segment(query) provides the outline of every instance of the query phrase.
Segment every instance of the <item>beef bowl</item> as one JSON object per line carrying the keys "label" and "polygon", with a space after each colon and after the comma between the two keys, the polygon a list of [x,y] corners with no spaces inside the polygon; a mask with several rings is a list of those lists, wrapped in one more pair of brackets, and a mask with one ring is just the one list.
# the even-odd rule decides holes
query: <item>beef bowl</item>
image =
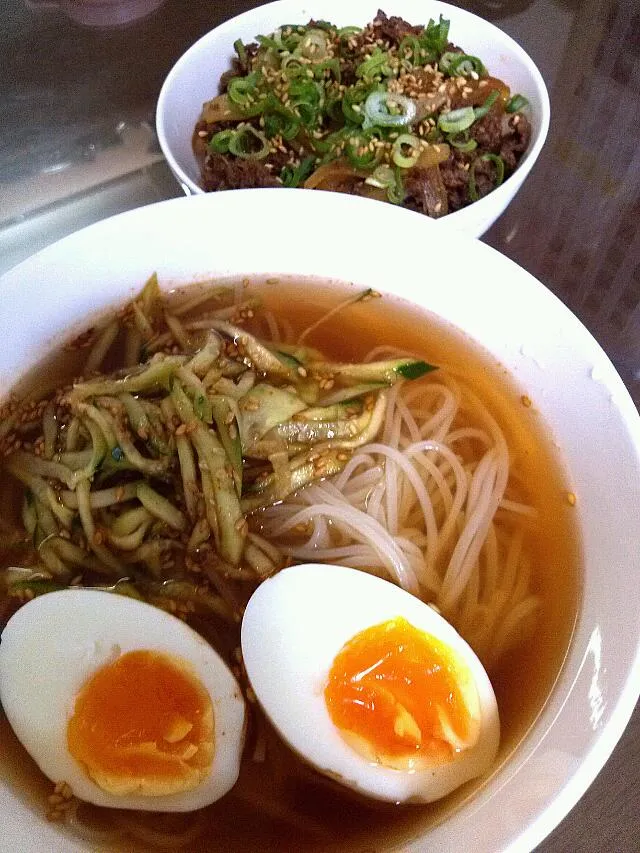
{"label": "beef bowl", "polygon": [[[484,853],[531,850],[566,815],[605,762],[631,715],[639,690],[640,623],[627,578],[636,570],[640,539],[640,422],[625,387],[599,346],[573,315],[539,282],[491,248],[401,208],[343,194],[266,189],[209,194],[151,205],[98,223],[44,250],[3,276],[0,369],[0,621],[0,801],[4,815],[2,849],[44,851],[191,849],[202,851],[474,850]],[[385,251],[354,250],[352,225],[356,220],[370,247],[384,235]]]}
{"label": "beef bowl", "polygon": [[482,18],[445,3],[401,0],[381,10],[376,3],[363,0],[345,6],[334,0],[323,0],[305,5],[286,0],[277,0],[228,20],[198,40],[178,61],[164,82],[157,107],[157,132],[167,162],[186,193],[257,187],[294,187],[350,193],[404,206],[473,236],[480,236],[501,215],[524,181],[540,153],[547,134],[550,112],[547,90],[535,63],[513,39]]}

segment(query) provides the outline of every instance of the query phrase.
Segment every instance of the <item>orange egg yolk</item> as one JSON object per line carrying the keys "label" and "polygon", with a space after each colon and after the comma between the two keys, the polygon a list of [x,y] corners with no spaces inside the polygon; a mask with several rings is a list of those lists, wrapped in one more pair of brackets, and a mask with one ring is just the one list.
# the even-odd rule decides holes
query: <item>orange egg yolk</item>
{"label": "orange egg yolk", "polygon": [[437,638],[416,628],[403,618],[399,617],[361,631],[345,644],[333,661],[324,694],[329,716],[347,742],[367,759],[398,769],[417,768],[450,761],[455,754],[474,745],[479,735],[480,708],[477,690],[468,667],[459,654]]}
{"label": "orange egg yolk", "polygon": [[120,655],[115,661],[100,668],[85,683],[76,698],[74,712],[67,726],[67,743],[71,755],[82,764],[93,781],[104,790],[115,795],[136,794],[146,796],[160,796],[192,789],[206,776],[212,762],[214,749],[214,721],[212,704],[208,692],[183,661],[166,654],[148,650],[137,650]]}

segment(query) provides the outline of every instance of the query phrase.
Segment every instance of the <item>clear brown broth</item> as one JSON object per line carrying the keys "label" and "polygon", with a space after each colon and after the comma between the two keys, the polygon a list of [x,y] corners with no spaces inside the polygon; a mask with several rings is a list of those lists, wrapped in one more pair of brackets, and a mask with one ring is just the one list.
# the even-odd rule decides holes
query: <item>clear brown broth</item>
{"label": "clear brown broth", "polygon": [[[537,567],[531,582],[544,603],[534,638],[505,657],[490,674],[500,710],[502,737],[496,770],[523,739],[544,706],[560,670],[572,634],[579,597],[580,546],[575,511],[567,501],[567,480],[556,450],[534,405],[524,399],[527,389],[517,387],[505,369],[462,334],[439,319],[400,300],[387,297],[354,304],[306,339],[335,360],[357,360],[382,343],[411,351],[468,382],[497,418],[528,484],[532,501],[539,509],[543,533],[537,544]],[[481,783],[471,782],[440,802],[426,806],[391,806],[364,800],[317,776],[280,744],[276,747],[277,769],[245,759],[236,791],[247,793],[247,803],[232,793],[206,810],[206,832],[190,849],[201,851],[293,851],[297,850],[374,851],[394,849],[446,818],[475,792]],[[277,317],[286,317],[298,334],[344,298],[359,292],[352,286],[279,281],[260,285],[259,291],[266,305]],[[4,718],[0,722],[0,765],[4,778],[30,803],[35,815],[44,814],[50,786],[17,741]],[[267,789],[287,815],[297,815],[292,822],[261,814],[250,799]],[[47,384],[74,375],[77,364],[69,366],[59,354],[36,374],[47,376]],[[149,849],[127,840],[122,850]],[[143,818],[151,827],[157,819],[150,815]],[[109,819],[109,810],[101,810],[100,820]],[[23,383],[22,391],[33,387],[33,380]]]}

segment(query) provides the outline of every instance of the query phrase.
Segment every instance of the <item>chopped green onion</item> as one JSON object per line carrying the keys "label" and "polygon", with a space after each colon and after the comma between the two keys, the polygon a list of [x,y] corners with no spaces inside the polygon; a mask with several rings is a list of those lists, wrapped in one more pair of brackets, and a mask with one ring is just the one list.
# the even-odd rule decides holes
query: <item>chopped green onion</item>
{"label": "chopped green onion", "polygon": [[463,131],[472,125],[476,118],[474,108],[469,106],[457,109],[441,114],[438,119],[438,127],[445,133],[455,133]]}
{"label": "chopped green onion", "polygon": [[467,153],[474,150],[477,146],[477,142],[474,138],[469,138],[467,131],[448,135],[446,139],[447,143],[456,148],[463,153]]}
{"label": "chopped green onion", "polygon": [[443,141],[443,135],[436,125],[429,131],[424,138],[427,143],[433,144],[437,144]]}
{"label": "chopped green onion", "polygon": [[369,133],[364,133],[355,129],[352,134],[348,136],[346,141],[345,152],[351,164],[356,168],[371,168],[378,162],[382,153],[382,149],[374,144],[371,148],[370,144],[373,138]]}
{"label": "chopped green onion", "polygon": [[339,130],[332,133],[323,139],[312,138],[311,143],[314,149],[317,153],[326,155],[328,159],[333,159],[339,148],[343,145],[345,137],[357,130],[351,127],[344,127]]}
{"label": "chopped green onion", "polygon": [[320,29],[309,29],[301,41],[297,49],[301,55],[307,59],[319,61],[325,59],[328,53],[329,45],[329,41],[326,33]]}
{"label": "chopped green onion", "polygon": [[469,76],[475,73],[479,76],[486,76],[487,72],[486,68],[482,62],[478,57],[452,51],[447,51],[440,56],[439,65],[440,70],[452,76],[460,75],[465,76]]}
{"label": "chopped green onion", "polygon": [[[420,139],[416,136],[412,134],[402,134],[394,141],[392,149],[392,158],[394,163],[398,166],[405,169],[412,168],[418,161],[421,152]],[[410,149],[410,154],[405,153],[406,148]]]}
{"label": "chopped green onion", "polygon": [[274,113],[265,113],[264,118],[264,130],[265,136],[269,139],[279,135],[288,141],[294,138],[299,132],[301,123],[298,118],[283,109]]}
{"label": "chopped green onion", "polygon": [[498,90],[493,90],[482,105],[474,108],[475,120],[479,119],[485,116],[498,98],[499,94]]}
{"label": "chopped green onion", "polygon": [[283,48],[280,36],[280,32],[277,30],[273,37],[258,35],[256,39],[260,45],[268,50],[272,50],[278,52]]}
{"label": "chopped green onion", "polygon": [[448,44],[449,22],[440,15],[438,24],[432,18],[420,37],[420,41],[426,53],[425,62],[430,62],[436,60],[443,52]]}
{"label": "chopped green onion", "polygon": [[296,79],[290,82],[287,95],[292,105],[296,105],[304,103],[317,107],[321,103],[323,96],[322,88],[312,80],[308,79]]}
{"label": "chopped green onion", "polygon": [[529,105],[529,101],[523,95],[517,94],[510,98],[506,105],[505,109],[507,113],[512,113],[521,111]]}
{"label": "chopped green onion", "polygon": [[323,110],[324,114],[335,124],[342,123],[342,118],[343,114],[342,107],[342,97],[339,90],[331,90],[330,88],[326,95]]}
{"label": "chopped green onion", "polygon": [[229,144],[236,132],[232,130],[223,130],[215,134],[208,143],[208,148],[210,152],[223,154],[229,152]]}
{"label": "chopped green onion", "polygon": [[246,67],[247,59],[246,49],[241,39],[237,39],[233,44],[234,50],[235,50],[242,65]]}
{"label": "chopped green onion", "polygon": [[363,104],[366,100],[371,89],[360,84],[352,87],[347,88],[342,97],[342,111],[345,118],[350,122],[356,124],[362,124],[365,116]]}
{"label": "chopped green onion", "polygon": [[411,34],[404,36],[399,45],[398,52],[402,59],[409,59],[413,61],[413,64],[419,64],[420,59],[421,47],[420,43],[417,37]]}
{"label": "chopped green onion", "polygon": [[301,61],[300,58],[292,54],[291,54],[284,57],[281,62],[281,72],[284,72],[288,79],[301,76],[307,77],[306,73],[309,66]]}
{"label": "chopped green onion", "polygon": [[397,167],[394,169],[395,183],[387,188],[387,197],[390,202],[394,204],[400,204],[404,201],[405,195],[404,183],[400,169]]}
{"label": "chopped green onion", "polygon": [[[314,28],[318,29],[323,30],[332,34],[334,33],[336,28],[331,22],[324,20],[318,20],[313,22]],[[306,32],[306,26],[298,29]]]}
{"label": "chopped green onion", "polygon": [[315,164],[315,158],[312,156],[304,158],[294,169],[292,166],[284,166],[280,174],[281,181],[285,187],[297,187],[306,180],[313,171]]}
{"label": "chopped green onion", "polygon": [[313,65],[313,71],[315,79],[319,80],[325,77],[325,72],[330,71],[334,79],[339,83],[341,82],[341,74],[340,63],[337,57],[332,57],[332,58],[323,60],[323,61]]}
{"label": "chopped green onion", "polygon": [[470,200],[476,202],[479,198],[476,181],[475,172],[479,160],[493,163],[495,167],[496,173],[494,189],[501,185],[504,179],[504,162],[500,156],[491,153],[487,153],[476,159],[471,166],[469,174],[468,193]]}
{"label": "chopped green onion", "polygon": [[413,361],[409,361],[405,364],[399,366],[396,370],[404,379],[414,380],[423,376],[432,371],[437,370],[436,366],[430,364],[424,361],[418,360]]}
{"label": "chopped green onion", "polygon": [[364,105],[365,120],[363,125],[365,129],[369,127],[403,127],[409,125],[415,118],[417,110],[415,102],[406,96],[385,91],[373,91],[367,98]]}
{"label": "chopped green onion", "polygon": [[456,52],[450,51],[446,51],[441,56],[438,64],[439,66],[439,70],[445,73],[449,73],[451,67],[451,63],[454,58],[460,55]]}
{"label": "chopped green onion", "polygon": [[362,32],[362,28],[355,26],[346,26],[338,29],[337,34],[340,39],[349,39],[351,36],[360,34]]}
{"label": "chopped green onion", "polygon": [[317,115],[322,105],[324,94],[322,87],[317,83],[307,78],[295,78],[289,85],[288,94],[288,99],[292,106],[298,112],[301,122],[307,127],[314,126]]}
{"label": "chopped green onion", "polygon": [[246,107],[252,104],[255,99],[254,96],[256,92],[258,76],[256,71],[244,77],[237,77],[232,79],[229,84],[227,91],[230,100],[241,107]]}
{"label": "chopped green onion", "polygon": [[387,51],[383,51],[377,47],[369,57],[357,66],[355,74],[359,78],[365,78],[369,79],[379,75],[384,76],[391,76],[393,73],[389,65],[389,55]]}
{"label": "chopped green onion", "polygon": [[[265,136],[250,125],[247,124],[240,126],[229,142],[229,152],[244,159],[261,159],[267,156],[269,152],[269,145]],[[259,147],[255,146],[259,143]]]}

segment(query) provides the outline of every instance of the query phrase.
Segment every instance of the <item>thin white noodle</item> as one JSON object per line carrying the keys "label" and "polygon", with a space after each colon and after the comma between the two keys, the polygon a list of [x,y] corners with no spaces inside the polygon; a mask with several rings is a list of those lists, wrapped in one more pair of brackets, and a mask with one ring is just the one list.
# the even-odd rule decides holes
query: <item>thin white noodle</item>
{"label": "thin white noodle", "polygon": [[[529,538],[535,533],[537,510],[519,498],[526,484],[510,477],[510,459],[505,437],[491,414],[475,394],[442,371],[421,381],[395,384],[388,392],[387,409],[378,442],[357,449],[341,473],[327,481],[309,487],[262,514],[265,534],[288,556],[296,560],[337,562],[387,577],[414,592],[418,587],[424,600],[435,604],[482,653],[485,664],[494,664],[497,651],[516,642],[518,631],[531,623],[537,608],[523,603],[535,599],[530,592]],[[399,350],[380,346],[368,354],[365,360],[400,356]],[[509,482],[509,498],[504,497]]]}
{"label": "thin white noodle", "polygon": [[[486,529],[492,515],[491,510],[492,496],[496,482],[496,467],[494,463],[490,469],[482,472],[484,476],[478,490],[478,495],[475,511],[466,517],[466,525],[455,547],[444,578],[442,592],[437,604],[444,610],[449,610],[455,606],[469,578],[476,558],[486,534]],[[476,483],[472,482],[470,493]]]}
{"label": "thin white noodle", "polygon": [[506,615],[503,622],[498,627],[494,638],[492,652],[493,658],[498,658],[511,648],[521,642],[524,638],[524,628],[526,621],[536,614],[540,607],[540,599],[535,596],[529,596],[517,604],[515,608]]}
{"label": "thin white noodle", "polygon": [[521,529],[515,532],[510,544],[504,564],[503,575],[501,581],[501,588],[510,595],[513,593],[517,577],[518,565],[519,567],[524,535]]}
{"label": "thin white noodle", "polygon": [[524,599],[529,593],[531,574],[531,563],[529,555],[526,554],[521,556],[518,568],[518,572],[511,599],[512,605]]}
{"label": "thin white noodle", "polygon": [[294,336],[293,327],[290,321],[286,318],[282,318],[281,323],[282,330],[281,339],[282,342],[287,343],[294,341]]}
{"label": "thin white noodle", "polygon": [[[367,446],[368,451],[384,456],[393,461],[395,467],[385,464],[385,471],[392,471],[393,483],[387,486],[387,492],[394,492],[396,485],[400,478],[396,469],[400,469],[413,488],[421,507],[428,542],[427,546],[426,563],[433,565],[438,534],[436,521],[433,513],[433,509],[423,482],[420,478],[418,473],[407,457],[393,449],[380,444],[371,444]],[[388,526],[393,535],[398,533],[398,521],[394,514],[393,520]],[[395,504],[390,507],[395,512],[397,508],[397,500]]]}
{"label": "thin white noodle", "polygon": [[[428,450],[434,450],[444,457],[450,466],[455,479],[455,495],[447,517],[440,531],[437,552],[438,557],[448,544],[455,531],[456,525],[460,518],[467,495],[467,482],[463,468],[459,461],[449,448],[439,442],[429,441],[422,441],[409,447],[406,452],[410,455],[418,454]],[[417,456],[417,461],[422,457]]]}
{"label": "thin white noodle", "polygon": [[539,518],[539,511],[534,507],[511,500],[503,498],[499,503],[499,507],[504,510],[528,517],[535,520]]}
{"label": "thin white noodle", "polygon": [[321,504],[299,511],[283,523],[277,534],[286,533],[300,524],[304,524],[316,515],[324,514],[339,528],[348,528],[351,534],[357,539],[364,534],[378,554],[389,573],[401,586],[414,594],[419,595],[419,588],[416,577],[404,556],[388,532],[375,520],[350,506],[336,507],[330,504]]}
{"label": "thin white noodle", "polygon": [[491,599],[494,595],[497,588],[499,569],[498,543],[494,525],[491,525],[488,532],[484,547],[485,565],[483,594],[485,599]]}
{"label": "thin white noodle", "polygon": [[271,312],[264,312],[264,319],[267,325],[270,338],[274,343],[280,342],[280,331],[277,324],[276,320],[274,316]]}

